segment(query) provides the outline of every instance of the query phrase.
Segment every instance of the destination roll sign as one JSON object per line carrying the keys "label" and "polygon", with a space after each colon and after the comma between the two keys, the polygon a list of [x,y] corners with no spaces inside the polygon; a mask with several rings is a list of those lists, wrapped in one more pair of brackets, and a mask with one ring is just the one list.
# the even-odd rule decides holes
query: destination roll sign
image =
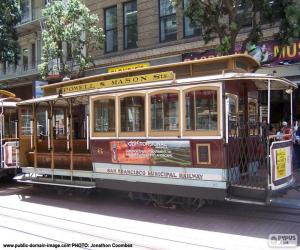
{"label": "destination roll sign", "polygon": [[61,92],[62,94],[82,91],[86,91],[96,89],[106,88],[113,87],[130,85],[134,84],[138,84],[161,81],[172,80],[174,79],[174,73],[171,71],[166,71],[168,72],[163,72],[133,76],[121,78],[98,81],[68,86],[62,87],[57,89],[57,92]]}

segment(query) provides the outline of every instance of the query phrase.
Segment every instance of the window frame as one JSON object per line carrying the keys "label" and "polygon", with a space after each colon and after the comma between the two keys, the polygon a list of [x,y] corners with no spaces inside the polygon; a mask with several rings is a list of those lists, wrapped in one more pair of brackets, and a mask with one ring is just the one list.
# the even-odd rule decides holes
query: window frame
{"label": "window frame", "polygon": [[[67,123],[68,111],[68,107],[62,106],[56,106],[58,107],[53,107],[52,123],[55,123],[52,125],[55,130],[54,134],[53,134],[56,139],[66,139],[67,137],[67,128],[68,124]],[[64,122],[63,124],[64,128],[64,133],[62,134],[56,134],[57,129],[56,126],[55,121],[56,123],[55,116],[56,118],[56,113],[54,113],[58,110],[62,110],[63,112],[64,118]]]}
{"label": "window frame", "polygon": [[194,31],[194,34],[190,35],[186,35],[186,21],[187,17],[189,20],[190,18],[189,19],[185,14],[185,8],[186,8],[185,4],[185,0],[182,1],[183,18],[183,37],[186,38],[190,38],[198,36],[201,36],[202,30],[200,26],[199,29],[200,29],[199,33],[195,33]]}
{"label": "window frame", "polygon": [[[91,118],[90,117],[91,125],[91,131],[92,137],[117,137],[117,129],[118,131],[117,124],[118,119],[117,106],[118,100],[116,96],[112,95],[104,95],[102,96],[92,97],[91,100],[91,105],[90,110],[91,110],[90,114]],[[94,103],[99,100],[103,100],[104,99],[113,99],[115,102],[115,108],[114,106],[115,114],[115,131],[113,132],[96,132],[95,129],[95,119],[96,117],[95,112]]]}
{"label": "window frame", "polygon": [[[138,38],[138,18],[136,18],[136,23],[134,24],[126,25],[125,22],[125,5],[133,2],[136,2],[136,12],[137,10],[137,0],[130,0],[132,1],[124,2],[123,3],[123,7],[122,5],[123,9],[123,46],[124,50],[133,49],[139,47],[137,46]],[[134,26],[134,25],[136,26],[137,38],[135,46],[129,47],[127,46],[126,48],[126,38],[125,34],[126,32],[126,28],[131,27],[129,26]],[[138,11],[137,14],[138,16]]]}
{"label": "window frame", "polygon": [[[232,98],[235,102],[236,108],[235,113],[236,111],[236,122],[238,126],[239,122],[239,96],[237,94],[231,93],[226,92],[225,94],[225,98]],[[230,134],[228,130],[229,136],[229,137],[233,137],[231,136],[235,134],[230,131]],[[238,135],[239,132],[237,128],[236,134]],[[226,115],[226,112],[223,113]],[[229,123],[229,119],[228,117],[228,121]],[[226,130],[226,125],[225,128]]]}
{"label": "window frame", "polygon": [[[161,89],[163,90],[158,90],[152,91],[148,93],[148,118],[151,118],[147,120],[148,124],[148,130],[149,136],[157,137],[174,136],[179,137],[181,133],[181,116],[182,112],[181,103],[181,91],[177,89]],[[151,124],[152,120],[151,107],[151,98],[153,95],[164,94],[174,94],[175,92],[178,96],[178,109],[177,113],[178,121],[178,129],[176,130],[161,130],[163,131],[152,130]]]}
{"label": "window frame", "polygon": [[[159,42],[162,43],[166,42],[175,41],[177,40],[177,35],[178,31],[177,26],[178,26],[177,19],[177,15],[176,6],[175,9],[175,13],[162,16],[161,13],[161,1],[163,0],[158,0],[158,9],[159,17],[158,15],[159,19]],[[176,38],[174,39],[166,39],[162,40],[162,36],[161,21],[164,19],[166,19],[173,16],[175,16],[176,24]]]}
{"label": "window frame", "polygon": [[[147,97],[147,93],[143,93],[133,92],[132,93],[128,93],[121,95],[120,95],[117,97],[118,101],[118,132],[119,136],[128,137],[134,136],[141,137],[146,137],[147,129],[146,122],[147,124]],[[134,132],[122,132],[121,129],[121,98],[132,97],[138,96],[136,97],[144,97],[144,131]]]}
{"label": "window frame", "polygon": [[259,133],[258,129],[256,128],[253,130],[250,126],[250,103],[255,104],[255,121],[256,125],[259,121],[259,115],[258,100],[254,98],[248,97],[248,125],[249,135],[252,136],[258,135]]}
{"label": "window frame", "polygon": [[[212,164],[211,153],[211,144],[209,143],[196,143],[196,163],[199,165],[204,165],[202,164],[210,165]],[[200,161],[199,156],[199,152],[198,154],[199,147],[202,147],[203,146],[207,147],[208,151],[208,161]]]}
{"label": "window frame", "polygon": [[[104,12],[104,26],[105,42],[104,40],[105,44],[104,45],[105,49],[105,53],[112,53],[118,51],[118,10],[117,5],[113,5],[113,6],[108,7],[103,10]],[[107,29],[106,26],[107,25],[106,20],[106,11],[110,9],[114,9],[112,8],[116,8],[116,27],[111,29]],[[116,47],[115,49],[114,47],[112,51],[107,51],[107,42],[106,38],[107,40],[107,35],[106,35],[108,31],[114,31],[112,30],[116,30],[116,38],[117,42]]]}
{"label": "window frame", "polygon": [[[183,136],[221,136],[221,120],[222,122],[221,115],[221,98],[220,91],[221,91],[220,87],[216,86],[195,86],[183,90],[182,95],[183,103],[182,101],[182,105],[183,113],[182,111],[183,119],[183,125],[182,129],[183,133]],[[204,130],[200,131],[194,130],[187,130],[186,127],[186,93],[193,91],[197,91],[198,90],[213,90],[217,91],[217,130]]]}
{"label": "window frame", "polygon": [[[30,138],[34,131],[33,127],[32,129],[30,125],[31,121],[33,126],[33,110],[31,105],[23,105],[25,106],[20,106],[18,109],[18,132],[19,138]],[[24,118],[24,114],[22,116],[22,109],[26,109],[29,110],[29,114],[25,114],[26,115],[30,116],[29,124],[30,132],[29,134],[26,134],[22,131],[25,131],[21,128],[29,128],[27,127],[22,127],[22,125]]]}

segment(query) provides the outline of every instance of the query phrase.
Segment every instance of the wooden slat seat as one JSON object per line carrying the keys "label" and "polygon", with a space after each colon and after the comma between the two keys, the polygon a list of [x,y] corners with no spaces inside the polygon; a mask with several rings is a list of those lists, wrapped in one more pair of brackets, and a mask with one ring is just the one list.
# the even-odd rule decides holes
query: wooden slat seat
{"label": "wooden slat seat", "polygon": [[[73,169],[75,170],[79,170],[92,171],[92,162],[91,155],[88,153],[74,153],[73,156]],[[66,152],[60,152],[54,154],[54,163],[55,169],[70,169],[70,153]],[[51,153],[38,152],[37,155],[37,167],[42,168],[51,168]],[[34,152],[28,152],[27,155],[30,166],[34,166]]]}

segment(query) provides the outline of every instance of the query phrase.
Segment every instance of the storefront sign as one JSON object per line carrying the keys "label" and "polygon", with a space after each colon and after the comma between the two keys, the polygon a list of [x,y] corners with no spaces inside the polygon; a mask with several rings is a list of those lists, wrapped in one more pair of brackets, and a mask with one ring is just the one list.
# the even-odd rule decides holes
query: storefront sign
{"label": "storefront sign", "polygon": [[[288,46],[284,46],[281,51],[279,45],[273,40],[271,40],[252,45],[248,47],[246,53],[250,55],[264,66],[282,65],[286,65],[296,63],[300,61],[300,40],[295,40],[292,44]],[[212,49],[202,52],[196,52],[186,53],[182,55],[182,60],[185,61],[212,58],[217,56],[216,50]],[[238,54],[241,53],[242,45],[240,42],[236,46],[235,52]]]}
{"label": "storefront sign", "polygon": [[108,68],[108,73],[120,72],[128,70],[139,69],[148,67],[151,65],[148,63],[141,63],[137,64],[134,64],[128,65],[117,67]]}
{"label": "storefront sign", "polygon": [[124,86],[133,84],[137,84],[153,82],[171,80],[173,80],[175,75],[172,71],[167,71],[169,72],[162,72],[158,73],[141,75],[108,80],[93,82],[75,85],[63,87],[58,89],[58,92],[64,93],[68,93],[81,91],[85,91],[94,89],[98,89],[111,87]]}
{"label": "storefront sign", "polygon": [[285,141],[273,142],[271,148],[271,153],[272,181],[275,186],[278,185],[282,184],[281,181],[283,179],[290,176],[292,173],[292,143],[289,139],[289,141]]}
{"label": "storefront sign", "polygon": [[165,166],[180,166],[182,167],[191,166],[191,162],[190,141],[154,141],[140,140],[132,141],[110,141],[111,163],[134,164],[148,165]]}

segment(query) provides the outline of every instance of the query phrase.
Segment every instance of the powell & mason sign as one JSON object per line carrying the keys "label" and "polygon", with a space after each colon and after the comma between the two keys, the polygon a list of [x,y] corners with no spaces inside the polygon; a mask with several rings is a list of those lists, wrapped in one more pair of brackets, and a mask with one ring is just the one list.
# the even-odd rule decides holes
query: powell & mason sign
{"label": "powell & mason sign", "polygon": [[60,91],[62,94],[75,92],[86,91],[94,89],[97,89],[113,87],[130,85],[135,84],[139,84],[146,83],[155,82],[159,81],[174,80],[175,76],[175,75],[172,71],[169,71],[165,72],[161,72],[157,73],[140,75],[127,77],[114,79],[99,81],[80,84],[62,87],[57,89],[58,94]]}

